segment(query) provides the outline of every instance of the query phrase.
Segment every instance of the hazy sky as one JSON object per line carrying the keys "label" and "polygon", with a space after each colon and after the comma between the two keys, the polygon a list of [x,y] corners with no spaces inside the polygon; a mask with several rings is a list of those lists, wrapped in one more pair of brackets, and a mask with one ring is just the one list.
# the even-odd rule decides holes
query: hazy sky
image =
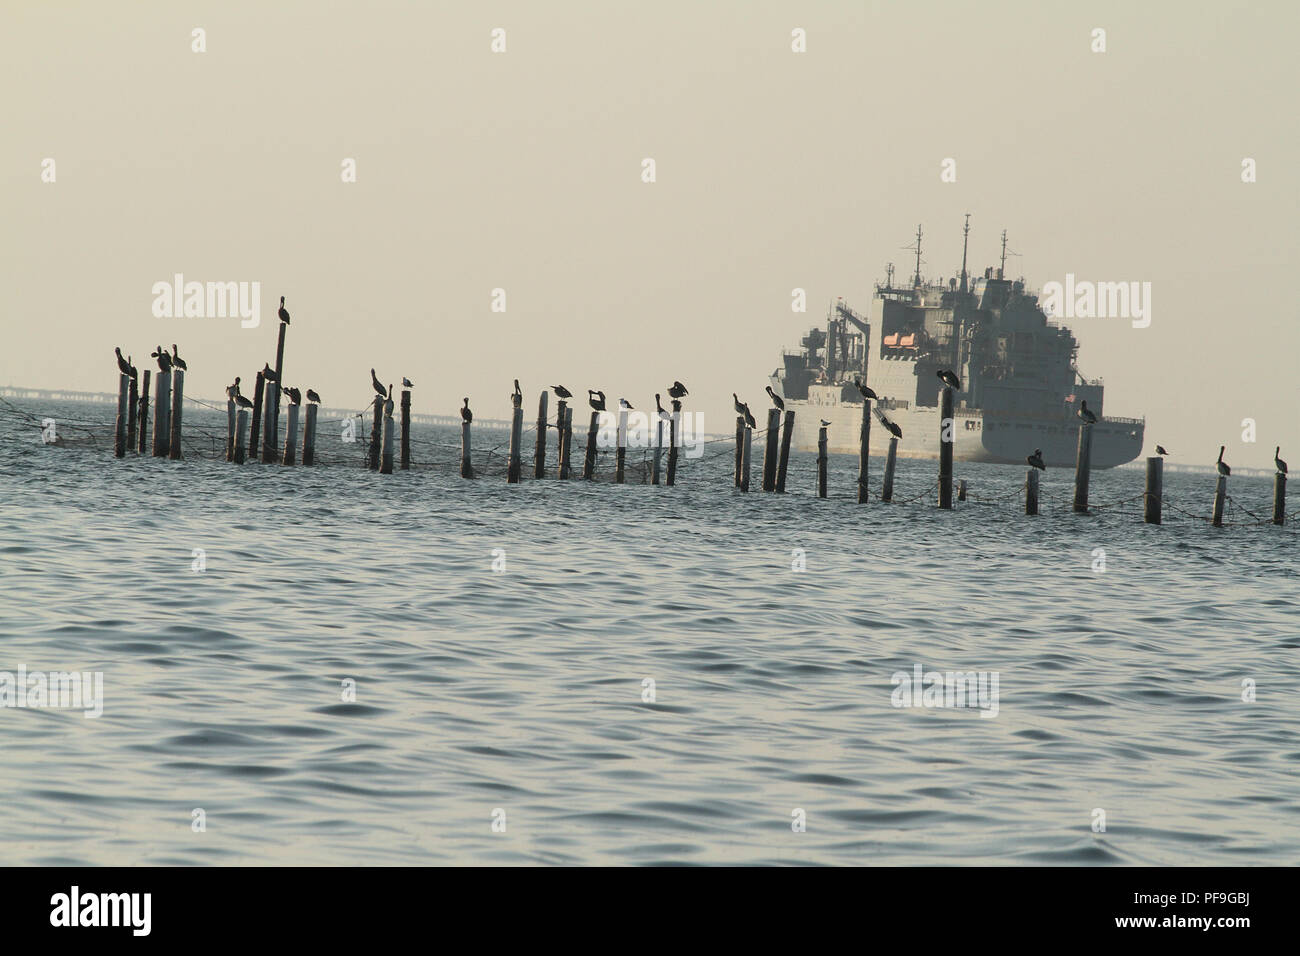
{"label": "hazy sky", "polygon": [[[550,383],[599,388],[642,406],[674,379],[685,380],[710,432],[728,430],[733,389],[759,407],[769,372],[838,294],[864,312],[889,260],[905,275],[917,222],[926,225],[925,272],[939,278],[960,269],[962,214],[972,213],[972,272],[995,263],[1002,228],[1019,254],[1008,266],[1035,288],[1066,278],[1152,282],[1152,325],[1136,330],[1124,319],[1075,319],[1082,372],[1107,380],[1106,413],[1147,417],[1149,444],[1164,443],[1180,462],[1211,464],[1222,442],[1233,465],[1265,467],[1279,442],[1300,462],[1300,293],[1288,292],[1300,253],[1297,3],[1162,3],[560,2],[4,2],[0,7],[0,271],[4,330],[0,384],[113,390],[115,343],[144,361],[153,344],[177,342],[190,365],[187,393],[209,397],[273,359],[279,294],[292,311],[285,380],[317,389],[331,406],[365,405],[372,364],[385,381],[416,380],[416,411],[451,413],[465,394],[482,417],[507,417],[514,376],[531,396]],[[155,319],[151,286],[179,272],[196,281],[261,281],[262,326],[243,330],[236,319]],[[808,290],[808,314],[791,313],[792,288]],[[1257,420],[1258,444],[1241,444],[1242,418]],[[1241,182],[1242,158],[1256,159],[1258,182]],[[794,28],[807,30],[807,53],[790,52]],[[940,182],[944,158],[957,160],[957,183]],[[1106,29],[1107,53],[1090,52],[1095,27]],[[507,312],[491,312],[492,289],[506,289]],[[506,53],[489,51],[495,27],[506,29]],[[341,162],[356,159],[357,183],[341,182]],[[206,53],[191,52],[193,28],[206,30]],[[644,157],[656,160],[656,183],[641,182]],[[43,159],[55,159],[57,182],[41,182]]]}

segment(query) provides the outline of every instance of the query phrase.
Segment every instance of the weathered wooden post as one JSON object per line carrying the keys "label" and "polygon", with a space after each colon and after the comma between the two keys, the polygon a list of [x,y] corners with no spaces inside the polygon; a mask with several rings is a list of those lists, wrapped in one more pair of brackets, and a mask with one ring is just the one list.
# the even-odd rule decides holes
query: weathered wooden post
{"label": "weathered wooden post", "polygon": [[521,475],[522,410],[521,395],[515,395],[512,400],[513,404],[510,436],[507,483],[518,483]]}
{"label": "weathered wooden post", "polygon": [[249,411],[242,408],[237,411],[235,441],[233,456],[233,462],[237,464],[243,464],[246,458],[245,437],[249,420]]}
{"label": "weathered wooden post", "polygon": [[964,503],[967,499],[967,483],[965,479],[960,479],[958,482],[958,491],[957,500]]}
{"label": "weathered wooden post", "polygon": [[281,458],[283,466],[294,466],[295,462],[298,433],[298,419],[300,406],[291,402],[287,407],[286,440]]}
{"label": "weathered wooden post", "polygon": [[1217,478],[1215,495],[1213,504],[1212,521],[1212,526],[1217,527],[1222,527],[1223,523],[1223,516],[1226,499],[1226,488],[1227,476],[1220,474]]}
{"label": "weathered wooden post", "polygon": [[747,427],[744,430],[742,449],[742,465],[740,491],[748,493],[750,485],[751,449],[753,430]]}
{"label": "weathered wooden post", "polygon": [[625,483],[625,464],[627,431],[628,413],[625,408],[620,407],[618,414],[616,438],[616,460],[615,483],[620,484]]}
{"label": "weathered wooden post", "polygon": [[557,478],[566,478],[567,474],[562,474],[565,444],[565,427],[568,410],[568,406],[566,400],[560,398],[557,402],[556,418],[557,444]]}
{"label": "weathered wooden post", "polygon": [[564,419],[561,429],[561,438],[559,479],[568,480],[571,475],[571,453],[573,408],[568,406],[565,410]]}
{"label": "weathered wooden post", "polygon": [[374,410],[370,446],[368,452],[368,470],[378,470],[380,466],[380,447],[383,416],[384,398],[376,395],[374,402]]}
{"label": "weathered wooden post", "polygon": [[882,486],[881,501],[887,503],[891,502],[894,480],[898,442],[898,438],[891,437],[887,454]]}
{"label": "weathered wooden post", "polygon": [[395,423],[390,408],[383,416],[382,460],[380,470],[381,474],[389,475],[393,473],[394,454]]}
{"label": "weathered wooden post", "polygon": [[170,435],[168,457],[172,460],[179,460],[183,458],[181,443],[183,400],[184,371],[180,369],[174,369],[172,373],[173,382],[172,393],[172,405],[169,426]]}
{"label": "weathered wooden post", "polygon": [[411,393],[409,389],[404,389],[401,393],[400,409],[401,419],[401,461],[400,466],[402,470],[410,470],[410,415]]}
{"label": "weathered wooden post", "polygon": [[777,475],[775,487],[776,492],[781,493],[785,492],[787,469],[795,414],[794,410],[787,410],[784,415],[784,421]]}
{"label": "weathered wooden post", "polygon": [[1287,475],[1279,471],[1275,473],[1272,523],[1279,526],[1284,525],[1285,515],[1285,504]]}
{"label": "weathered wooden post", "polygon": [[115,457],[121,458],[125,457],[127,434],[127,406],[130,379],[127,374],[119,373],[119,388],[117,412],[115,423],[115,434],[114,451]]}
{"label": "weathered wooden post", "polygon": [[255,461],[259,458],[259,444],[261,432],[265,382],[263,371],[257,373],[254,391],[252,417],[249,438],[248,457]]}
{"label": "weathered wooden post", "polygon": [[269,440],[263,450],[263,461],[274,463],[279,444],[279,434],[278,430],[282,384],[284,380],[283,375],[283,361],[287,323],[281,322],[278,333],[277,358],[275,369],[275,385],[273,405],[268,403],[267,414],[271,427]]}
{"label": "weathered wooden post", "polygon": [[939,479],[939,508],[944,509],[952,509],[952,471],[953,449],[955,437],[955,424],[953,412],[954,402],[953,389],[949,386],[944,386],[941,392]]}
{"label": "weathered wooden post", "polygon": [[857,499],[858,503],[866,503],[869,499],[868,477],[869,473],[869,442],[870,436],[871,404],[870,399],[864,399],[860,435],[860,446],[858,488]]}
{"label": "weathered wooden post", "polygon": [[1163,458],[1159,456],[1151,456],[1146,459],[1146,468],[1143,513],[1145,523],[1154,524],[1162,524],[1162,482]]}
{"label": "weathered wooden post", "polygon": [[1026,515],[1035,516],[1039,511],[1039,473],[1037,469],[1031,467],[1027,472],[1026,485],[1025,510]]}
{"label": "weathered wooden post", "polygon": [[169,428],[171,376],[160,371],[155,381],[154,428],[153,435],[153,457],[167,457],[170,447],[170,426]]}
{"label": "weathered wooden post", "polygon": [[[264,384],[262,446],[261,462],[266,463],[274,463],[276,459],[276,445],[278,430],[279,398],[280,385],[278,381],[272,381],[268,379]],[[283,322],[280,330],[283,334]]]}
{"label": "weathered wooden post", "polygon": [[778,452],[778,438],[781,415],[781,411],[775,407],[768,410],[768,420],[763,471],[763,492],[775,492]]}
{"label": "weathered wooden post", "polygon": [[237,415],[237,406],[233,398],[228,398],[227,405],[227,424],[228,428],[227,441],[225,460],[228,462],[233,462],[236,439]]}
{"label": "weathered wooden post", "polygon": [[663,433],[664,423],[661,417],[656,420],[656,444],[653,458],[652,481],[652,485],[659,485],[663,442]]}
{"label": "weathered wooden post", "polygon": [[137,420],[139,400],[137,377],[130,377],[128,400],[128,412],[126,446],[128,450],[135,452],[137,445]]}
{"label": "weathered wooden post", "polygon": [[737,489],[742,488],[743,464],[743,451],[746,429],[746,422],[744,416],[738,416],[736,420],[735,439],[735,462],[734,485]]}
{"label": "weathered wooden post", "polygon": [[462,440],[460,473],[462,478],[468,479],[473,478],[473,471],[471,463],[471,425],[470,421],[462,420]]}
{"label": "weathered wooden post", "polygon": [[549,392],[544,390],[540,393],[539,400],[537,426],[537,433],[535,446],[534,479],[542,479],[545,474],[545,463],[547,444],[547,419]]}
{"label": "weathered wooden post", "polygon": [[596,455],[596,444],[600,412],[594,410],[591,415],[586,446],[582,479],[587,481],[594,480],[594,467]]}
{"label": "weathered wooden post", "polygon": [[1073,509],[1077,513],[1088,513],[1088,500],[1090,469],[1090,457],[1092,438],[1092,427],[1088,424],[1080,424],[1077,449],[1075,491]]}
{"label": "weathered wooden post", "polygon": [[674,486],[676,474],[678,455],[678,438],[679,424],[682,402],[675,398],[672,402],[672,412],[670,420],[670,436],[666,482],[666,486]]}
{"label": "weathered wooden post", "polygon": [[150,382],[151,370],[145,369],[143,375],[143,380],[141,384],[139,419],[138,447],[137,452],[142,455],[148,451]]}
{"label": "weathered wooden post", "polygon": [[314,456],[317,421],[319,406],[313,403],[307,406],[305,416],[302,455],[302,466],[314,466]]}
{"label": "weathered wooden post", "polygon": [[822,425],[819,429],[817,469],[817,496],[823,499],[827,497],[827,427]]}

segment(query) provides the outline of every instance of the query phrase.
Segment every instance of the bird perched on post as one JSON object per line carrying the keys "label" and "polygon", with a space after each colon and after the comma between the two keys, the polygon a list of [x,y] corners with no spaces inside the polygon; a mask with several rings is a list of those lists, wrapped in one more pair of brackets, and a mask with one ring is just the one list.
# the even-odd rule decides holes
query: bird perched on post
{"label": "bird perched on post", "polygon": [[234,397],[234,401],[239,408],[249,409],[253,408],[253,402],[241,394],[236,394]]}
{"label": "bird perched on post", "polygon": [[960,391],[961,387],[960,379],[950,370],[937,370],[936,375],[943,381],[945,385],[955,390]]}
{"label": "bird perched on post", "polygon": [[378,396],[382,397],[386,395],[386,391],[384,387],[377,378],[374,367],[371,369],[372,379],[372,386]]}
{"label": "bird perched on post", "polygon": [[1223,455],[1225,450],[1225,446],[1221,446],[1217,462],[1217,466],[1218,474],[1225,477],[1230,475],[1231,471],[1230,467],[1223,461]]}
{"label": "bird perched on post", "polygon": [[772,401],[774,407],[783,412],[785,408],[784,402],[780,396],[776,395],[770,384],[766,386],[766,391]]}
{"label": "bird perched on post", "polygon": [[120,347],[115,347],[115,352],[118,366],[121,374],[131,375],[132,366],[128,360],[121,355]]}
{"label": "bird perched on post", "polygon": [[151,353],[151,357],[155,357],[160,370],[164,374],[170,372],[172,366],[171,357],[161,345],[157,345],[155,351]]}
{"label": "bird perched on post", "polygon": [[264,368],[262,372],[264,382],[275,382],[278,380],[276,372],[269,366],[269,363],[264,363]]}
{"label": "bird perched on post", "polygon": [[660,419],[666,421],[670,419],[670,413],[663,409],[661,402],[661,397],[659,393],[656,393],[655,396],[657,413]]}
{"label": "bird perched on post", "polygon": [[287,396],[291,405],[301,405],[301,393],[299,389],[295,387],[290,387],[286,386],[283,391]]}
{"label": "bird perched on post", "polygon": [[234,381],[234,383],[227,387],[226,392],[229,400],[236,401],[238,396],[240,395],[240,389],[239,387],[241,379],[237,376]]}
{"label": "bird perched on post", "polygon": [[1045,463],[1041,455],[1041,449],[1035,449],[1033,454],[1027,457],[1027,461],[1030,466],[1041,471],[1045,471]]}
{"label": "bird perched on post", "polygon": [[737,413],[744,418],[746,425],[751,428],[755,428],[757,423],[747,404],[740,401],[733,391],[733,406]]}
{"label": "bird perched on post", "polygon": [[466,424],[472,422],[473,415],[471,410],[469,407],[469,401],[468,397],[464,397],[463,400],[464,404],[460,411],[462,419]]}
{"label": "bird perched on post", "polygon": [[306,396],[309,403],[319,405],[321,402],[321,398],[314,390],[309,388],[306,393]]}
{"label": "bird perched on post", "polygon": [[820,422],[822,428],[828,427],[833,423],[827,420],[821,419]]}
{"label": "bird perched on post", "polygon": [[565,387],[561,385],[552,385],[551,388],[558,398],[562,400],[566,400],[572,396],[572,393]]}
{"label": "bird perched on post", "polygon": [[414,383],[404,376],[402,382],[404,388],[414,388]]}
{"label": "bird perched on post", "polygon": [[285,297],[282,295],[280,299],[280,306],[278,312],[279,319],[286,325],[290,324],[290,315],[285,307]]}
{"label": "bird perched on post", "polygon": [[685,386],[679,381],[674,381],[667,391],[671,398],[678,399],[689,394]]}
{"label": "bird perched on post", "polygon": [[1080,407],[1076,412],[1077,417],[1086,424],[1090,425],[1097,423],[1097,417],[1087,406],[1086,400],[1080,402]]}
{"label": "bird perched on post", "polygon": [[855,384],[864,400],[878,400],[877,394],[868,386],[863,384],[860,379],[856,379]]}
{"label": "bird perched on post", "polygon": [[632,404],[624,398],[620,397],[619,402],[619,406],[621,410],[634,410]]}
{"label": "bird perched on post", "polygon": [[177,345],[174,343],[172,347],[172,361],[174,366],[182,370],[187,370],[187,365],[185,361],[179,357]]}
{"label": "bird perched on post", "polygon": [[522,399],[522,394],[518,379],[514,379],[514,390],[513,394],[520,399]]}
{"label": "bird perched on post", "polygon": [[1275,454],[1274,463],[1278,474],[1285,476],[1288,474],[1287,463],[1279,457],[1280,451],[1280,446],[1275,447]]}
{"label": "bird perched on post", "polygon": [[589,399],[589,403],[592,409],[596,411],[605,411],[605,393],[602,391],[588,389]]}
{"label": "bird perched on post", "polygon": [[394,406],[394,402],[392,397],[393,383],[388,386],[384,410],[384,416],[390,418],[393,416]]}
{"label": "bird perched on post", "polygon": [[902,438],[902,432],[901,427],[886,417],[877,407],[873,410],[881,424],[890,432],[893,437],[900,439]]}
{"label": "bird perched on post", "polygon": [[1155,450],[1157,454],[1162,457],[1166,456],[1169,454],[1165,448],[1161,445],[1157,445]]}

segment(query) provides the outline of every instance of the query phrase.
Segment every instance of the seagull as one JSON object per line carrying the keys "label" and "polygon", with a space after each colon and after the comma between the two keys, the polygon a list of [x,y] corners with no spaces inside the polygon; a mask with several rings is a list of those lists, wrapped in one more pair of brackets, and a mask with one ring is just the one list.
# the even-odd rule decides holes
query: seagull
{"label": "seagull", "polygon": [[1096,423],[1097,419],[1096,415],[1088,409],[1086,400],[1080,402],[1080,407],[1076,413],[1077,417],[1086,424],[1090,425]]}
{"label": "seagull", "polygon": [[1157,454],[1162,457],[1169,454],[1167,450],[1161,445],[1157,445],[1155,450]]}
{"label": "seagull", "polygon": [[672,399],[679,399],[688,394],[686,387],[679,381],[674,381],[673,385],[668,388],[668,393]]}
{"label": "seagull", "polygon": [[169,355],[163,347],[159,345],[154,352],[150,353],[151,357],[155,357],[162,373],[166,373],[170,371],[172,363]]}
{"label": "seagull", "polygon": [[781,397],[777,396],[771,386],[766,386],[766,390],[774,405],[779,410],[784,411],[785,405]]}
{"label": "seagull", "polygon": [[632,404],[624,398],[620,397],[619,401],[620,409],[623,410],[634,410]]}
{"label": "seagull", "polygon": [[1041,449],[1035,449],[1034,453],[1026,458],[1027,461],[1030,466],[1039,470],[1045,471],[1045,463],[1041,455]]}
{"label": "seagull", "polygon": [[237,376],[233,384],[227,387],[226,392],[229,400],[235,401],[240,393],[239,389],[240,377]]}
{"label": "seagull", "polygon": [[565,387],[561,385],[552,385],[551,388],[556,395],[561,400],[566,400],[572,396],[572,393]]}
{"label": "seagull", "polygon": [[1223,457],[1225,446],[1221,446],[1217,463],[1217,469],[1220,476],[1229,476],[1231,472],[1230,467],[1223,461]]}
{"label": "seagull", "polygon": [[278,312],[279,319],[286,325],[290,324],[290,315],[285,307],[285,297],[281,295],[280,302],[280,306]]}
{"label": "seagull", "polygon": [[264,368],[262,371],[264,382],[277,382],[277,376],[274,370],[270,368],[269,363],[264,363]]}
{"label": "seagull", "polygon": [[301,393],[298,388],[285,386],[284,391],[288,397],[291,405],[301,405]]}
{"label": "seagull", "polygon": [[1275,447],[1275,454],[1274,463],[1278,473],[1279,474],[1284,476],[1288,474],[1287,463],[1279,457],[1280,450],[1280,446]]}
{"label": "seagull", "polygon": [[465,423],[472,423],[473,414],[469,406],[469,400],[467,396],[463,398],[464,405],[460,410],[461,417]]}
{"label": "seagull", "polygon": [[312,389],[309,388],[305,394],[309,403],[320,405],[321,401],[320,395]]}
{"label": "seagull", "polygon": [[589,403],[592,409],[596,411],[605,411],[605,394],[601,391],[588,389],[589,399]]}
{"label": "seagull", "polygon": [[863,384],[860,380],[855,380],[855,384],[865,400],[878,400],[878,396],[870,387]]}
{"label": "seagull", "polygon": [[832,424],[829,420],[821,419],[820,422],[822,428],[826,428]]}
{"label": "seagull", "polygon": [[172,359],[174,366],[182,370],[187,370],[187,365],[185,361],[179,357],[177,345],[173,343],[172,350]]}
{"label": "seagull", "polygon": [[386,395],[386,391],[385,389],[376,376],[374,367],[371,369],[372,379],[372,386],[377,394],[381,397]]}
{"label": "seagull", "polygon": [[236,394],[234,397],[234,401],[238,407],[246,409],[251,409],[254,403],[246,397],[241,394]]}
{"label": "seagull", "polygon": [[936,375],[943,381],[945,385],[954,389],[960,391],[961,387],[960,379],[950,370],[937,370]]}
{"label": "seagull", "polygon": [[130,376],[132,367],[130,363],[121,354],[120,347],[115,347],[115,352],[118,364],[121,374]]}
{"label": "seagull", "polygon": [[414,383],[404,376],[402,382],[404,388],[414,388]]}

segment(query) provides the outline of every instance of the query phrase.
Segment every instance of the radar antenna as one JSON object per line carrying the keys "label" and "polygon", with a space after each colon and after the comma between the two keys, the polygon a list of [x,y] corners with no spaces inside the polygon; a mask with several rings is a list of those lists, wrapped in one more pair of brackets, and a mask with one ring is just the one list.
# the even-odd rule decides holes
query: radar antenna
{"label": "radar antenna", "polygon": [[960,289],[963,294],[968,291],[967,256],[967,250],[969,230],[969,223],[970,215],[968,212],[965,216],[965,224],[963,232],[963,257],[960,281]]}
{"label": "radar antenna", "polygon": [[1007,231],[1003,229],[1001,239],[1001,264],[998,273],[998,279],[1005,279],[1005,263],[1008,256],[1018,256],[1021,254],[1014,252],[1007,253]]}
{"label": "radar antenna", "polygon": [[916,267],[913,282],[913,287],[919,289],[922,284],[920,269],[922,262],[921,254],[922,228],[921,224],[918,224],[915,246],[902,247],[907,250],[914,250],[916,255]]}

